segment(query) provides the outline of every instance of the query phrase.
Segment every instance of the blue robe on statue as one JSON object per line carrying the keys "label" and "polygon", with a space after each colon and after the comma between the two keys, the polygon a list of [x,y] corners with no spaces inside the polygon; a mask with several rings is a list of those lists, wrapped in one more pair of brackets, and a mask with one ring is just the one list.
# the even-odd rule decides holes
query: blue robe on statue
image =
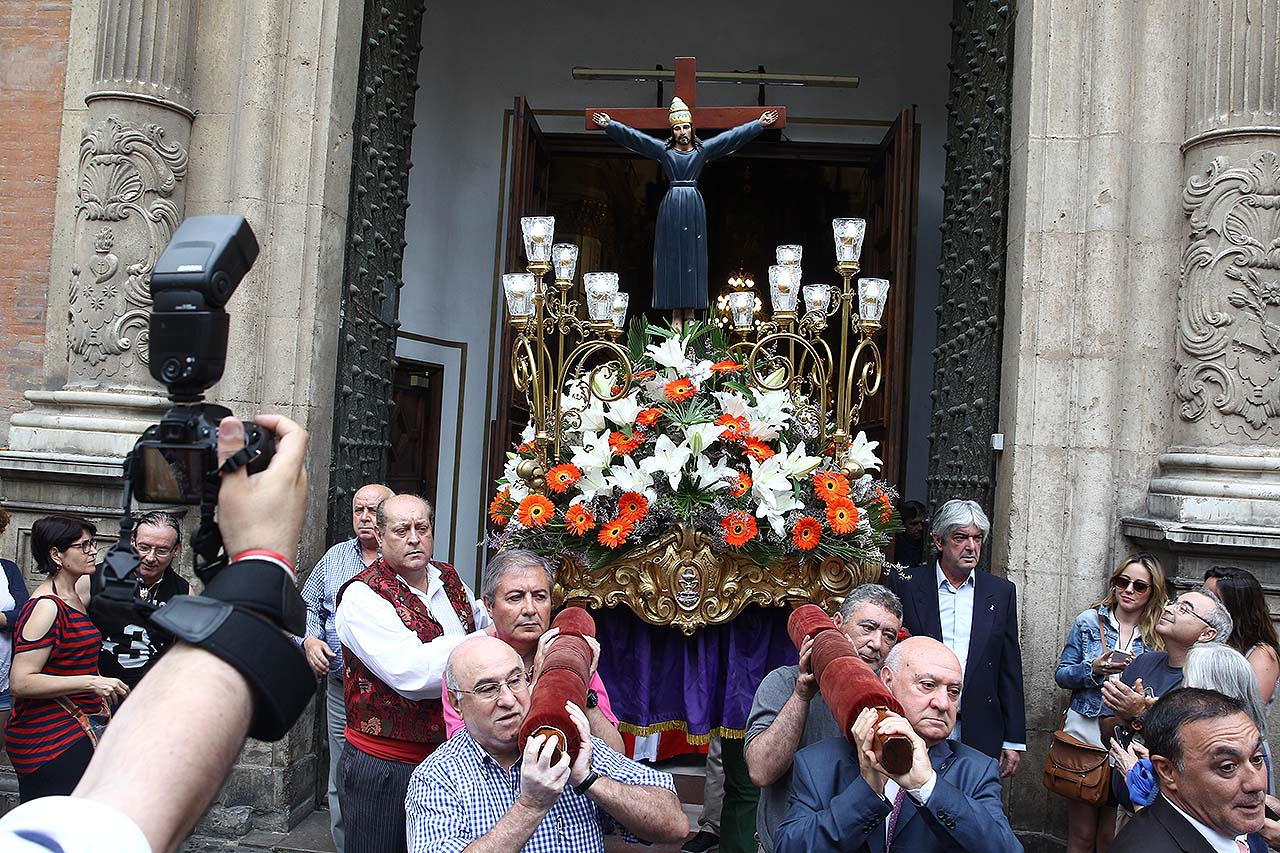
{"label": "blue robe on statue", "polygon": [[603,129],[609,137],[637,154],[661,163],[670,185],[658,211],[653,260],[653,307],[661,309],[683,308],[704,309],[708,307],[708,287],[706,217],[703,199],[697,188],[697,181],[706,162],[731,154],[765,129],[757,119],[715,136],[690,152],[682,152],[655,138],[616,121],[612,121]]}

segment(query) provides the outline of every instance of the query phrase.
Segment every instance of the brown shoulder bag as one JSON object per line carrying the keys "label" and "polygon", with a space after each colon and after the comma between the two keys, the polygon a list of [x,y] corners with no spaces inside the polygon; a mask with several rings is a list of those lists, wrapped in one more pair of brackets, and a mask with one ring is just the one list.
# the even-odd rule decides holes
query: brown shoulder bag
{"label": "brown shoulder bag", "polygon": [[[1106,803],[1109,793],[1111,770],[1108,750],[1082,741],[1064,731],[1066,716],[1064,711],[1063,727],[1054,732],[1052,742],[1044,766],[1044,785],[1050,791],[1066,798],[1094,806],[1100,806]],[[1100,612],[1098,618],[1104,655],[1107,650],[1105,627]]]}

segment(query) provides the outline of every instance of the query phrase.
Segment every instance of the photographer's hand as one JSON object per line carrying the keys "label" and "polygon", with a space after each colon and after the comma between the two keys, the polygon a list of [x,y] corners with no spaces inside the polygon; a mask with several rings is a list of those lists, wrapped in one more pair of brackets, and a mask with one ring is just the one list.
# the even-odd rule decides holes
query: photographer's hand
{"label": "photographer's hand", "polygon": [[[227,554],[232,557],[249,549],[266,549],[293,558],[296,552],[305,513],[307,476],[303,465],[308,443],[308,433],[288,417],[277,415],[258,415],[253,422],[273,432],[276,440],[275,453],[266,470],[250,476],[245,469],[222,475],[217,518]],[[219,465],[245,446],[243,423],[234,416],[220,421],[217,448]]]}

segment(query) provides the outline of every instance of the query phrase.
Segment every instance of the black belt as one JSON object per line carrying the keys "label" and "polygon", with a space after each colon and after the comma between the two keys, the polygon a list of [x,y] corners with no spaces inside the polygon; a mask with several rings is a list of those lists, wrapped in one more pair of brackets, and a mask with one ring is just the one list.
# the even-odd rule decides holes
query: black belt
{"label": "black belt", "polygon": [[683,180],[679,181],[670,181],[670,187],[690,187],[697,188],[697,181],[688,181]]}

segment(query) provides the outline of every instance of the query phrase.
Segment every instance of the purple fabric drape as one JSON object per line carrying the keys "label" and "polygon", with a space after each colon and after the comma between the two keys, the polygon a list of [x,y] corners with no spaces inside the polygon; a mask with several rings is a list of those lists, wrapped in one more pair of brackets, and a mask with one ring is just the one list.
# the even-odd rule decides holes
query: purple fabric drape
{"label": "purple fabric drape", "polygon": [[798,663],[798,653],[787,632],[787,620],[792,608],[750,606],[728,624],[705,627],[688,637],[677,628],[657,627],[643,622],[626,606],[593,611],[601,650],[599,671],[619,720],[638,727],[655,726],[676,721],[686,723],[689,734],[704,735],[719,727],[736,731],[744,731],[755,691],[765,676],[776,667]]}

